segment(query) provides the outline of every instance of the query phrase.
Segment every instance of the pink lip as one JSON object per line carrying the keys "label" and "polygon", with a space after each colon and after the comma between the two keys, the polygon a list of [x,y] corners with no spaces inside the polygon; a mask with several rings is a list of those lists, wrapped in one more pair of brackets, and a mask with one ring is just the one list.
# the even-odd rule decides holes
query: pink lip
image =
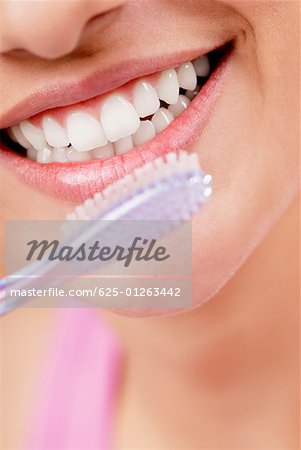
{"label": "pink lip", "polygon": [[26,98],[2,116],[0,122],[0,129],[7,128],[41,112],[52,109],[76,104],[107,93],[139,77],[146,76],[163,70],[167,68],[175,67],[184,61],[189,61],[214,50],[217,47],[200,49],[187,52],[180,52],[172,55],[150,58],[146,61],[137,60],[133,59],[125,61],[121,61],[114,66],[100,71],[97,71],[87,77],[75,82],[69,82],[63,83],[58,86],[54,85],[33,94]]}
{"label": "pink lip", "polygon": [[229,56],[222,61],[203,88],[184,113],[174,120],[168,128],[147,144],[136,148],[123,155],[114,157],[104,161],[89,161],[81,163],[63,163],[39,164],[16,154],[5,148],[1,149],[0,160],[22,180],[26,183],[46,194],[54,196],[60,199],[78,203],[90,197],[95,193],[101,191],[106,187],[145,163],[169,152],[187,148],[202,131],[208,121],[209,115],[220,92],[220,88],[230,60]]}

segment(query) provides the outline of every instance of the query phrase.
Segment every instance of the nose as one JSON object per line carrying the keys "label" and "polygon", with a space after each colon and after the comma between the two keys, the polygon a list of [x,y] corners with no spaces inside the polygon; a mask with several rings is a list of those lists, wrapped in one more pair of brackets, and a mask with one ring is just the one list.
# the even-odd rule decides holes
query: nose
{"label": "nose", "polygon": [[0,3],[0,53],[4,53],[17,49],[21,49],[46,59],[53,59],[61,57],[71,52],[75,49],[88,22],[93,18],[101,15],[123,4],[127,0],[60,0],[55,2],[47,0],[22,0],[18,1],[12,0],[2,0]]}

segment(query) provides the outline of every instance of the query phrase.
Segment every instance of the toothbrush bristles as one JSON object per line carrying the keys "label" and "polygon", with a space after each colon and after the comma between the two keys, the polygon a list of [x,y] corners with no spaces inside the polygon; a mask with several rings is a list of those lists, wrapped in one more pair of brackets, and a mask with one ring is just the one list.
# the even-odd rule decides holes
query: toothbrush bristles
{"label": "toothbrush bristles", "polygon": [[[121,202],[126,198],[130,197],[133,193],[137,191],[159,182],[161,179],[183,172],[191,171],[191,172],[200,170],[197,154],[193,153],[190,154],[184,151],[166,153],[165,157],[160,157],[151,162],[149,162],[139,168],[135,169],[133,173],[125,176],[124,178],[109,186],[100,193],[94,194],[93,198],[87,199],[83,204],[76,207],[74,211],[67,215],[67,220],[90,220],[99,217],[113,205]],[[207,183],[210,183],[210,179],[207,177]]]}

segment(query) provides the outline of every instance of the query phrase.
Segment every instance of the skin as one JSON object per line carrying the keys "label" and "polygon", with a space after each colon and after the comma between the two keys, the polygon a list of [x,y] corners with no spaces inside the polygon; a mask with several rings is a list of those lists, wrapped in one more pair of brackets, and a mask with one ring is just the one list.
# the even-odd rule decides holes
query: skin
{"label": "skin", "polygon": [[[109,66],[127,50],[127,55],[145,56],[150,51],[155,55],[198,47],[203,39],[214,38],[218,21],[237,38],[237,44],[223,90],[207,127],[192,147],[216,180],[215,193],[206,213],[193,219],[193,271],[194,305],[211,300],[192,311],[171,317],[132,319],[103,313],[121,335],[126,363],[116,419],[116,448],[190,448],[267,448],[298,449],[298,344],[298,326],[299,266],[297,245],[299,234],[298,218],[299,146],[299,3],[292,1],[244,1],[188,2],[154,1],[124,1],[108,2],[62,2],[57,10],[50,2],[39,2],[38,8],[26,1],[20,14],[20,3],[5,1],[0,3],[1,30],[0,53],[0,91],[6,93],[0,107],[0,119],[11,108],[35,90],[46,86],[50,77],[59,80],[75,79],[93,68],[98,57],[102,59],[104,66]],[[2,332],[7,341],[6,351],[14,357],[4,359],[6,396],[5,448],[20,448],[20,439],[26,418],[26,406],[34,389],[34,374],[43,352],[43,346],[35,342],[47,342],[54,312],[23,310],[2,320]],[[0,199],[3,222],[10,219],[61,219],[74,206],[35,192],[16,178],[12,173],[0,167],[1,190]],[[24,349],[23,339],[13,343],[12,337],[25,334],[26,330],[35,328],[40,320],[45,325],[26,343],[28,358],[22,365],[23,391],[19,378],[11,376]],[[133,35],[145,26],[152,30],[152,45],[146,49],[143,39],[133,39]],[[163,25],[167,13],[169,18],[168,28]],[[57,23],[57,34],[52,31],[52,23]],[[210,32],[209,23],[215,25]]]}

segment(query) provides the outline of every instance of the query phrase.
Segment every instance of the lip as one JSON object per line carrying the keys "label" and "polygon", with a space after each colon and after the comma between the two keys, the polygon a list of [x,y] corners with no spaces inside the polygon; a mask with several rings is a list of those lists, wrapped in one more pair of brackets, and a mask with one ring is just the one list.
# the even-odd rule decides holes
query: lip
{"label": "lip", "polygon": [[137,78],[145,77],[154,73],[167,69],[178,66],[184,62],[189,61],[213,51],[222,46],[224,44],[213,47],[203,48],[195,50],[175,53],[172,55],[150,58],[144,61],[133,59],[119,62],[109,68],[103,70],[99,70],[90,75],[75,82],[64,82],[59,85],[50,86],[45,89],[36,92],[26,98],[3,115],[0,120],[0,129],[7,128],[40,113],[56,108],[77,104],[101,95],[106,94],[113,90],[118,88]]}
{"label": "lip", "polygon": [[188,108],[163,131],[150,142],[134,149],[125,154],[102,161],[90,161],[79,163],[61,163],[39,164],[21,156],[5,147],[1,148],[0,161],[10,170],[24,182],[43,193],[56,197],[62,200],[80,203],[108,186],[145,163],[153,160],[169,152],[187,148],[201,133],[208,121],[211,112],[221,91],[222,81],[227,71],[231,58],[230,51],[220,63],[200,92],[191,103]]}

